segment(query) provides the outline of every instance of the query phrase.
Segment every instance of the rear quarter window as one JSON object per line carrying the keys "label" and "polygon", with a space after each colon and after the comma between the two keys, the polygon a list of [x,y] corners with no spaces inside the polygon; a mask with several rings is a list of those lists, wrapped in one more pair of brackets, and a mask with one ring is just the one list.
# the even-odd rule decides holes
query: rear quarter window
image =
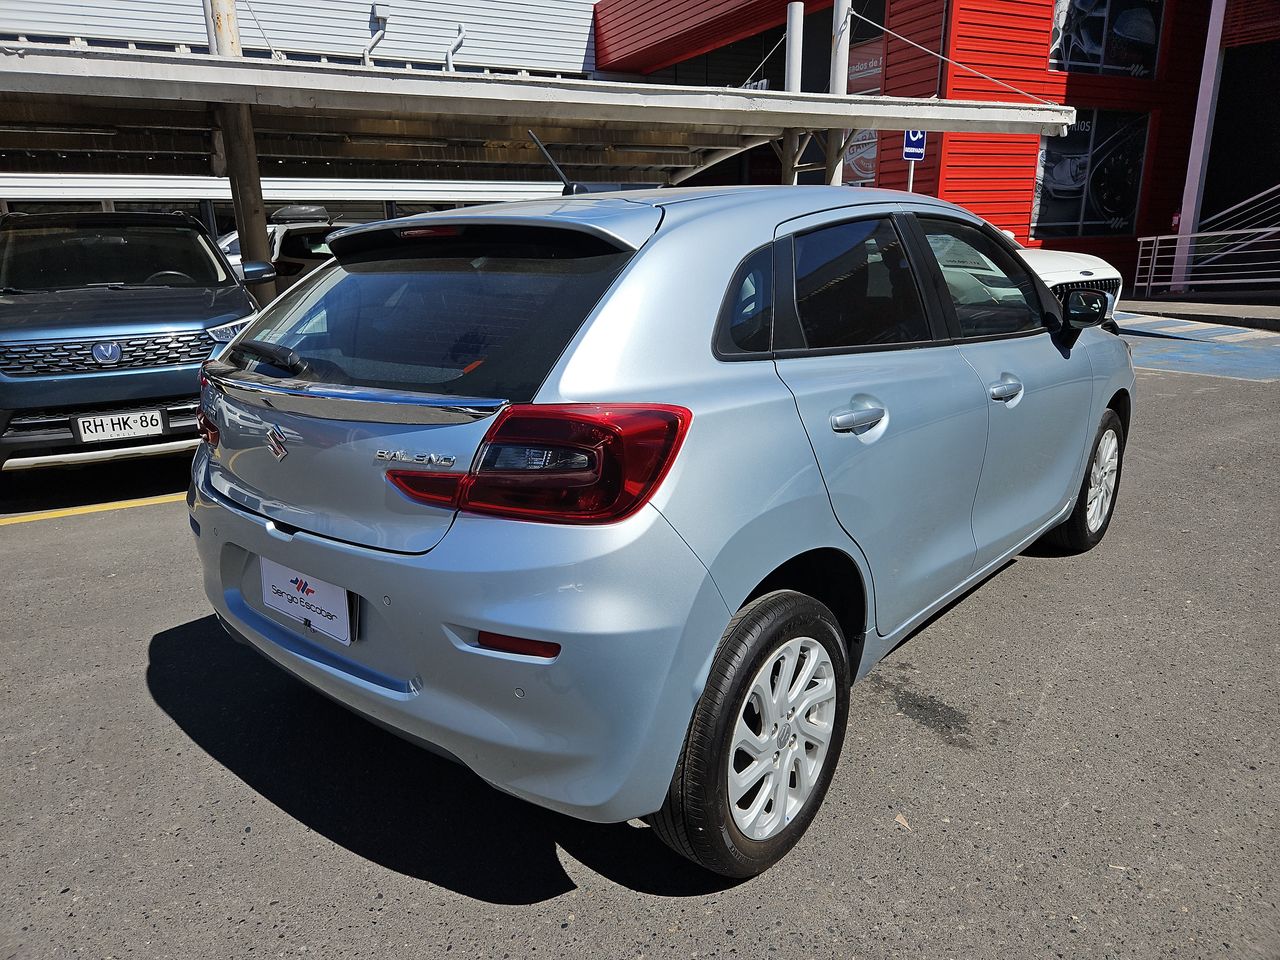
{"label": "rear quarter window", "polygon": [[[527,402],[531,400],[570,340],[634,253],[591,235],[560,228],[467,226],[446,228],[450,235],[396,240],[397,229],[365,241],[270,307],[244,337],[293,348],[308,366],[298,377],[319,382]],[[267,363],[238,353],[233,359],[255,370],[271,371]]]}

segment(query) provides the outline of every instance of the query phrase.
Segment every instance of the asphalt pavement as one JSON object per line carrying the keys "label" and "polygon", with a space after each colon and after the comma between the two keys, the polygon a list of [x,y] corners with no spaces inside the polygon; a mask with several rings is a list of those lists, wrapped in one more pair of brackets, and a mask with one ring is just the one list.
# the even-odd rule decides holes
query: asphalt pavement
{"label": "asphalt pavement", "polygon": [[[0,542],[0,834],[0,957],[446,957],[1113,958],[1280,958],[1280,605],[1274,583],[1280,533],[1280,388],[1273,382],[1144,369],[1115,519],[1102,546],[1081,558],[1029,552],[928,624],[853,690],[848,739],[829,797],[802,844],[764,876],[738,884],[697,872],[638,825],[589,826],[524,804],[347,713],[226,638],[208,613],[181,498],[186,465],[174,461],[0,478]],[[78,506],[146,496],[146,502],[84,514]]]}

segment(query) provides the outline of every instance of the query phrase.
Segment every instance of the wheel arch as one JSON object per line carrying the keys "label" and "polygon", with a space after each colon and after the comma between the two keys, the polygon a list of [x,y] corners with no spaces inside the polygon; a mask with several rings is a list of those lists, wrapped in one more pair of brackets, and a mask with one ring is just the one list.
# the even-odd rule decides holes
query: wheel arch
{"label": "wheel arch", "polygon": [[812,597],[827,606],[833,613],[844,637],[851,676],[858,675],[868,629],[869,593],[861,568],[847,552],[833,547],[819,547],[796,555],[777,566],[760,580],[741,601],[738,608],[763,595],[780,590],[792,590]]}
{"label": "wheel arch", "polygon": [[1132,399],[1128,389],[1120,388],[1111,398],[1108,402],[1107,407],[1115,412],[1121,421],[1126,442],[1129,435],[1132,406]]}

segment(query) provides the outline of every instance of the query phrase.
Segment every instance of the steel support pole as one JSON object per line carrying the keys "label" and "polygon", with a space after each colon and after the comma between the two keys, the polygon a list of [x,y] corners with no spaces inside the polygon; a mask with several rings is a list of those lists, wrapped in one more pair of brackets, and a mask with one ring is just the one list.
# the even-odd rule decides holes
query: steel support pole
{"label": "steel support pole", "polygon": [[1212,135],[1222,61],[1221,38],[1227,0],[1213,0],[1209,15],[1197,102],[1178,228],[1178,234],[1170,288],[1175,291],[1184,290],[1188,277],[1192,243],[1190,235],[1198,231],[1205,176]]}
{"label": "steel support pole", "polygon": [[[848,91],[848,68],[851,22],[851,0],[835,0],[833,8],[833,21],[829,92],[844,97]],[[827,134],[828,153],[826,159],[826,176],[828,184],[837,185],[842,182],[843,162],[843,152],[838,148],[845,143],[848,131],[832,129]]]}
{"label": "steel support pole", "polygon": [[211,53],[225,57],[238,57],[242,55],[235,0],[203,0],[206,25]]}
{"label": "steel support pole", "polygon": [[[215,110],[222,136],[226,165],[232,193],[242,261],[272,261],[251,108],[248,104],[218,104]],[[234,0],[204,0],[205,15],[211,52],[221,57],[241,57],[242,53]],[[274,282],[253,285],[253,294],[263,306],[275,297],[276,289]]]}
{"label": "steel support pole", "polygon": [[[798,92],[801,88],[801,73],[803,42],[804,3],[794,0],[788,3],[787,10],[785,53],[785,89],[790,92]],[[800,135],[800,129],[790,128],[784,132],[782,184],[793,185],[797,182],[797,170]]]}

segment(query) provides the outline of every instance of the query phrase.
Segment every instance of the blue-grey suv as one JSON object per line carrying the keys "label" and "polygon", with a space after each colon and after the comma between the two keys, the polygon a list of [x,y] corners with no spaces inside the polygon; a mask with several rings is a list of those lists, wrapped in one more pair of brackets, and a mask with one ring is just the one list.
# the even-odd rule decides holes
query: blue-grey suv
{"label": "blue-grey suv", "polygon": [[[118,459],[191,449],[196,445],[199,364],[236,333],[257,306],[198,222],[184,215],[85,213],[62,215],[10,215],[0,220],[0,469],[7,470]],[[270,267],[248,264],[249,277],[268,280]]]}
{"label": "blue-grey suv", "polygon": [[[1074,290],[1060,303],[999,232],[962,209],[927,197],[866,189],[788,187],[676,189],[493,206],[354,227],[329,238],[336,259],[288,290],[205,367],[205,442],[194,459],[190,513],[209,599],[227,630],[335,700],[465,764],[500,790],[594,822],[648,817],[660,838],[701,865],[734,876],[756,874],[783,855],[812,821],[841,753],[851,683],[941,608],[1046,533],[1068,550],[1089,550],[1109,529],[1131,414],[1134,376],[1125,342],[1100,327],[1109,304],[1104,291]],[[431,831],[431,797],[412,830]]]}

